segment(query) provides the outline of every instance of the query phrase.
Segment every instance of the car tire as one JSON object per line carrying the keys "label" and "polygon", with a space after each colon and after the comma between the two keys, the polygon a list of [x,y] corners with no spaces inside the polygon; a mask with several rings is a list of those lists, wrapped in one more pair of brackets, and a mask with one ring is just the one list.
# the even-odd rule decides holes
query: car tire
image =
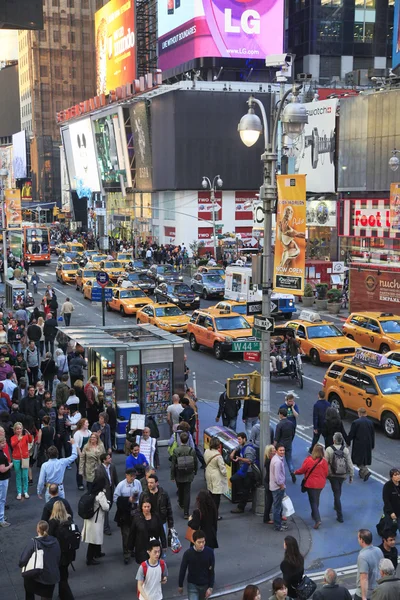
{"label": "car tire", "polygon": [[314,366],[318,366],[320,363],[320,357],[318,351],[314,349],[313,348],[310,352],[310,358],[311,362]]}
{"label": "car tire", "polygon": [[122,307],[121,305],[120,310],[121,311],[119,311],[121,315],[121,316],[125,317],[126,315],[123,305]]}
{"label": "car tire", "polygon": [[110,311],[112,310],[108,302],[106,302],[106,309],[108,312],[112,312]]}
{"label": "car tire", "polygon": [[218,342],[217,341],[214,345],[214,353],[215,357],[219,360],[222,360],[224,357],[224,355],[221,344]]}
{"label": "car tire", "polygon": [[390,350],[389,346],[386,344],[381,344],[379,352],[382,354],[385,354],[389,352]]}
{"label": "car tire", "polygon": [[332,407],[335,408],[338,412],[341,419],[343,419],[345,415],[345,410],[342,402],[340,398],[336,393],[332,393],[329,397],[328,399]]}
{"label": "car tire", "polygon": [[195,336],[192,333],[189,338],[190,346],[193,351],[197,351],[199,349],[199,345],[196,340]]}
{"label": "car tire", "polygon": [[203,289],[202,296],[204,300],[207,300],[209,296],[207,290],[205,289]]}
{"label": "car tire", "polygon": [[396,439],[399,438],[400,430],[398,421],[394,414],[390,412],[385,412],[381,418],[382,427],[386,436],[392,439]]}

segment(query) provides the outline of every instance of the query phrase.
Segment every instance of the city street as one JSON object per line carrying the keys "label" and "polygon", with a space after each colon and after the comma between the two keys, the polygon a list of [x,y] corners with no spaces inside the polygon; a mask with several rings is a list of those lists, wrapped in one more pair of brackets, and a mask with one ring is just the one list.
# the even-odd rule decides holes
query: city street
{"label": "city street", "polygon": [[[355,567],[358,552],[357,531],[360,527],[367,527],[374,532],[374,543],[381,543],[374,528],[380,517],[382,485],[387,479],[390,468],[400,463],[399,440],[389,440],[376,426],[376,446],[373,457],[372,476],[366,484],[356,474],[353,485],[345,484],[342,498],[345,524],[339,524],[332,508],[333,498],[329,483],[321,495],[322,527],[316,532],[312,528],[307,497],[300,493],[300,477],[294,486],[287,476],[287,492],[295,505],[296,514],[289,524],[289,533],[298,538],[302,552],[306,557],[306,572],[315,576],[317,582],[321,582],[324,569],[331,567],[340,570],[340,581],[353,591],[355,586]],[[277,533],[250,512],[235,516],[230,514],[231,504],[224,498],[221,508],[223,519],[219,526],[218,534],[220,549],[216,551],[216,576],[215,594],[237,600],[241,599],[241,591],[247,583],[259,583],[267,598],[270,591],[270,580],[279,574],[279,564],[283,557],[282,534]],[[189,385],[195,377],[199,406],[200,432],[215,422],[219,395],[223,390],[226,379],[236,373],[246,373],[258,368],[257,364],[243,362],[236,354],[218,362],[212,353],[205,351],[193,352],[187,344],[188,365],[191,371]],[[9,495],[11,507],[8,518],[14,526],[1,534],[8,543],[1,545],[0,575],[5,584],[4,600],[22,599],[22,580],[16,566],[19,554],[27,538],[33,534],[33,527],[40,514],[41,503],[35,495],[35,487],[31,488],[31,500],[16,504],[13,484]],[[84,561],[85,548],[82,543],[75,566],[77,572],[70,575],[72,589],[80,598],[91,599],[109,598],[111,587],[116,596],[136,574],[136,564],[123,567],[120,550],[120,535],[114,523],[112,537],[104,540],[104,569],[96,571],[98,586],[94,589],[91,570],[86,568]],[[271,403],[272,424],[276,424],[276,412],[288,391],[296,393],[300,411],[293,455],[294,464],[297,469],[306,455],[312,436],[312,408],[326,370],[324,366],[316,367],[304,362],[304,390],[294,389],[284,381],[272,384]],[[88,325],[101,326],[101,305],[94,306],[72,287],[55,284],[54,260],[52,266],[37,269],[43,281],[55,287],[60,306],[65,296],[69,296],[75,305],[71,326]],[[169,479],[167,455],[164,448],[161,453],[161,468],[159,474],[161,484],[171,495],[178,533],[185,549],[188,543],[183,539],[187,525],[176,506],[174,488]],[[167,557],[170,574],[169,581],[164,591],[164,598],[177,598],[177,574],[182,554],[174,555],[169,551]],[[76,508],[79,496],[74,481],[74,468],[66,474],[67,496]],[[117,313],[106,313],[106,326],[134,323],[135,319],[123,318]],[[197,491],[203,487],[203,472],[199,473],[193,485],[191,508]],[[113,456],[121,480],[123,472],[124,457],[117,454]],[[348,416],[344,421],[347,432],[354,417]],[[242,428],[239,417],[238,432]]]}

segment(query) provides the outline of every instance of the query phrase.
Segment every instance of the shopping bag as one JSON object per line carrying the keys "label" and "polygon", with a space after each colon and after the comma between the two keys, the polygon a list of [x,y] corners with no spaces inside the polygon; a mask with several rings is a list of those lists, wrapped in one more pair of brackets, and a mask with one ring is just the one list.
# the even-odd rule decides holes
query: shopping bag
{"label": "shopping bag", "polygon": [[57,320],[60,322],[64,321],[63,320],[63,317],[61,316],[59,316]]}
{"label": "shopping bag", "polygon": [[42,573],[44,566],[44,553],[43,549],[39,549],[37,543],[36,539],[33,539],[34,545],[33,552],[27,564],[22,567],[22,576],[32,578]]}
{"label": "shopping bag", "polygon": [[285,495],[282,501],[282,510],[283,516],[288,517],[294,514],[295,512],[292,501],[288,495]]}
{"label": "shopping bag", "polygon": [[177,533],[175,529],[173,527],[170,531],[171,535],[171,549],[173,553],[179,553],[182,548],[182,545],[180,541]]}

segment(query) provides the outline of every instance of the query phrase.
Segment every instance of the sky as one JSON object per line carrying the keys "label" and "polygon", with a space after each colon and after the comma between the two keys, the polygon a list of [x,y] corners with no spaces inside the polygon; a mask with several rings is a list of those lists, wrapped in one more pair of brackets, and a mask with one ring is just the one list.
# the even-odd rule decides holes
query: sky
{"label": "sky", "polygon": [[18,30],[0,30],[0,61],[17,60],[18,58]]}

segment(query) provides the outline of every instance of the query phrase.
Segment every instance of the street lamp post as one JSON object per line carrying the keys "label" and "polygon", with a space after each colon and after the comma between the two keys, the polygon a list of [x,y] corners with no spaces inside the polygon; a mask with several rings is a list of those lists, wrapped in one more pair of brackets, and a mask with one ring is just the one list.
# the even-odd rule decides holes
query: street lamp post
{"label": "street lamp post", "polygon": [[[270,317],[271,296],[273,287],[272,219],[272,215],[275,210],[276,200],[276,173],[277,155],[276,151],[277,131],[279,120],[283,125],[284,133],[290,137],[296,137],[301,134],[308,119],[305,106],[299,102],[298,97],[301,86],[293,86],[292,90],[288,90],[283,96],[278,109],[273,126],[272,142],[270,138],[265,109],[261,101],[251,95],[247,102],[249,107],[248,112],[239,122],[238,129],[241,139],[246,146],[250,147],[256,143],[260,135],[264,129],[264,151],[261,157],[263,168],[263,183],[260,188],[259,198],[262,203],[262,208],[264,216],[264,235],[262,281],[262,317]],[[260,458],[264,456],[264,450],[270,439],[270,333],[266,331],[261,331],[261,382],[260,405]],[[254,111],[255,106],[259,107],[262,118],[262,122]],[[283,108],[290,93],[292,93],[292,101]]]}
{"label": "street lamp post", "polygon": [[6,281],[8,265],[7,252],[7,243],[5,213],[5,197],[4,188],[6,180],[8,173],[7,169],[2,168],[0,169],[1,191],[1,195],[0,199],[2,219],[1,224],[2,224],[3,246],[3,281]]}
{"label": "street lamp post", "polygon": [[400,165],[400,161],[398,157],[397,156],[400,152],[400,151],[395,148],[392,151],[392,155],[388,162],[388,164],[390,168],[393,172],[397,171]]}
{"label": "street lamp post", "polygon": [[219,174],[214,177],[212,184],[208,177],[203,176],[202,183],[202,187],[205,189],[210,189],[211,195],[212,210],[213,220],[212,218],[213,224],[213,238],[214,258],[217,262],[217,254],[216,233],[216,229],[215,220],[216,222],[215,213],[215,192],[217,188],[222,188],[223,182]]}

